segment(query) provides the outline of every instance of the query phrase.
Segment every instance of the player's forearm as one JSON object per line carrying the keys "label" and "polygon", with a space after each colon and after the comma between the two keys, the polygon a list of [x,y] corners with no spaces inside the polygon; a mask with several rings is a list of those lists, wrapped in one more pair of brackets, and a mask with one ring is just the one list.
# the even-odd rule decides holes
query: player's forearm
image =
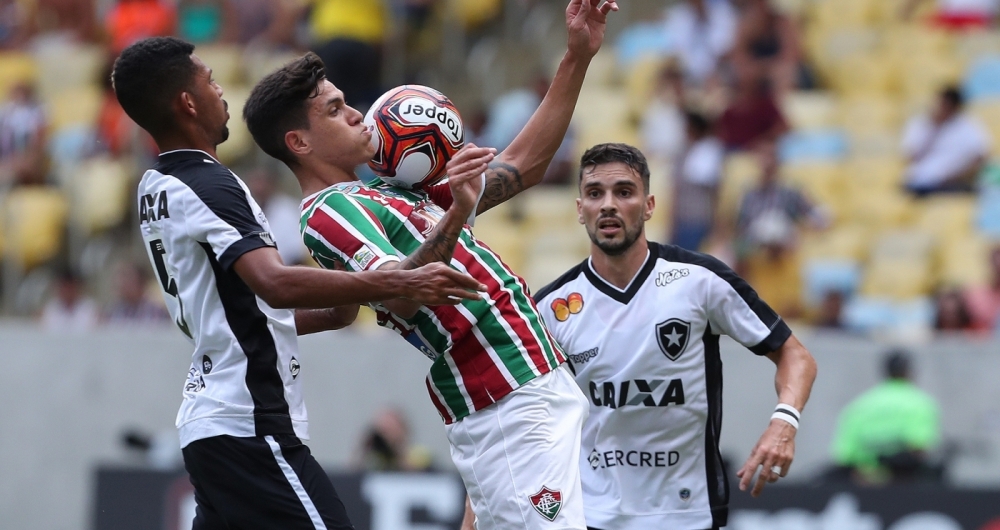
{"label": "player's forearm", "polygon": [[434,228],[423,243],[411,254],[399,264],[398,269],[405,270],[415,269],[430,263],[439,262],[450,264],[452,258],[463,228],[471,212],[453,206],[446,213],[442,219]]}
{"label": "player's forearm", "polygon": [[305,267],[284,267],[271,278],[268,293],[258,293],[274,308],[284,308],[319,309],[393,299],[406,296],[406,278],[402,271],[383,270],[354,273],[316,269]]}
{"label": "player's forearm", "polygon": [[813,357],[793,334],[778,351],[768,354],[777,367],[775,379],[775,385],[779,402],[790,405],[802,412],[810,396],[812,387],[817,374],[817,366]]}
{"label": "player's forearm", "polygon": [[348,326],[356,319],[360,305],[351,305],[324,309],[300,309],[295,311],[295,320],[297,335],[304,335],[343,328]]}
{"label": "player's forearm", "polygon": [[477,212],[481,213],[507,200],[520,192],[541,182],[550,163],[566,135],[585,77],[590,60],[567,52],[563,59],[543,100],[523,129],[506,149],[490,164],[483,196]]}

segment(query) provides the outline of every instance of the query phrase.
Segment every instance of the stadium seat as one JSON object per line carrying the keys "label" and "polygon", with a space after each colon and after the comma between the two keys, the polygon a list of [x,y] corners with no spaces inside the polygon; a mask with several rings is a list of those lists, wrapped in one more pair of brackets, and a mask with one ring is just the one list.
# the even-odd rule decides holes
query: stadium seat
{"label": "stadium seat", "polygon": [[851,157],[844,165],[845,182],[853,195],[862,195],[869,192],[873,189],[888,190],[898,190],[902,188],[905,165],[902,159],[898,156],[884,156],[880,157]]}
{"label": "stadium seat", "polygon": [[222,44],[206,44],[197,46],[196,54],[204,63],[212,68],[214,78],[225,90],[234,85],[242,84],[245,78],[245,74],[243,66],[242,48],[237,46]]}
{"label": "stadium seat", "polygon": [[874,3],[868,0],[818,0],[812,3],[813,7],[812,19],[816,26],[823,28],[840,28],[863,27],[871,24],[874,20],[875,11],[872,7]]}
{"label": "stadium seat", "polygon": [[866,226],[871,230],[876,231],[904,226],[913,218],[915,208],[911,197],[898,189],[889,189],[873,187],[866,190],[862,187],[855,186],[850,188],[847,198],[848,204],[846,216],[853,222]]}
{"label": "stadium seat", "polygon": [[477,219],[473,232],[476,238],[495,251],[510,268],[516,272],[522,271],[525,265],[526,253],[526,246],[522,231],[519,225],[508,219],[498,216],[496,217]]}
{"label": "stadium seat", "polygon": [[980,57],[971,64],[964,78],[963,87],[965,96],[970,100],[975,100],[987,98],[1000,98],[1000,54]]}
{"label": "stadium seat", "polygon": [[66,183],[71,199],[70,219],[75,233],[87,236],[104,231],[122,222],[128,213],[132,195],[131,182],[133,171],[122,161],[106,157],[96,157],[81,162],[74,168],[72,178]]}
{"label": "stadium seat", "polygon": [[29,269],[54,257],[60,249],[63,238],[68,207],[66,199],[58,189],[49,187],[15,187],[7,195],[3,209],[6,218],[4,222],[7,236],[4,255],[5,259],[9,259],[23,270]]}
{"label": "stadium seat", "polygon": [[1000,97],[994,98],[985,98],[974,101],[968,106],[968,112],[979,120],[987,129],[991,137],[992,147],[992,153],[995,155],[1000,154]]}
{"label": "stadium seat", "polygon": [[896,65],[889,63],[882,57],[869,53],[857,53],[838,61],[831,72],[830,82],[840,94],[847,96],[876,96],[889,95],[895,90],[897,77]]}
{"label": "stadium seat", "polygon": [[917,297],[901,301],[882,297],[856,296],[845,305],[842,315],[842,321],[848,330],[863,333],[895,331],[906,335],[912,339],[914,332],[931,329],[934,318],[934,309],[932,301],[926,297]]}
{"label": "stadium seat", "polygon": [[803,191],[809,199],[816,203],[833,209],[839,218],[843,213],[842,208],[844,190],[843,185],[844,179],[842,166],[838,162],[822,160],[818,161],[809,161],[787,164],[781,170],[782,178],[785,182]]}
{"label": "stadium seat", "polygon": [[577,254],[565,253],[549,253],[542,255],[534,255],[529,256],[522,275],[532,293],[536,292],[559,277],[571,268],[579,264],[583,258]]}
{"label": "stadium seat", "polygon": [[902,118],[898,102],[891,97],[876,95],[857,96],[840,99],[834,120],[838,126],[852,133],[870,133],[874,131],[884,131],[896,134],[902,122]]}
{"label": "stadium seat", "polygon": [[671,52],[671,41],[661,21],[635,23],[621,31],[617,39],[614,48],[619,65],[625,68],[632,68],[636,62],[650,58],[662,60]]}
{"label": "stadium seat", "polygon": [[572,226],[577,224],[576,199],[578,195],[577,188],[573,186],[547,186],[534,188],[522,196],[519,206],[527,229],[532,230],[536,228],[543,230],[552,227]]}
{"label": "stadium seat", "polygon": [[920,264],[929,265],[935,248],[935,237],[930,233],[923,230],[910,228],[906,229],[887,230],[876,238],[870,252],[870,263],[883,262],[910,262],[915,265]]}
{"label": "stadium seat", "polygon": [[976,200],[972,197],[949,196],[947,197],[933,197],[921,201],[919,212],[915,226],[929,234],[933,234],[941,243],[945,243],[954,238],[962,237],[972,233],[975,225]]}
{"label": "stadium seat", "polygon": [[649,104],[657,83],[657,79],[665,63],[663,58],[652,55],[647,55],[636,59],[628,64],[625,73],[625,82],[629,106],[630,116],[637,118],[641,117]]}
{"label": "stadium seat", "polygon": [[108,58],[104,49],[100,46],[88,45],[60,40],[42,40],[40,45],[34,50],[33,55],[38,65],[39,73],[38,81],[40,93],[44,99],[51,99],[66,91],[87,87],[100,88],[100,76]]}
{"label": "stadium seat", "polygon": [[838,108],[836,99],[829,93],[817,91],[794,91],[784,96],[781,106],[784,114],[793,129],[802,130],[817,130],[828,129],[835,124]]}
{"label": "stadium seat", "polygon": [[734,224],[743,197],[747,191],[758,184],[760,172],[759,164],[754,154],[744,153],[734,153],[727,156],[719,189],[719,196],[717,209],[724,222],[730,221]]}
{"label": "stadium seat", "polygon": [[782,138],[779,144],[779,155],[782,161],[786,163],[821,161],[835,161],[846,157],[848,144],[846,135],[842,131],[835,129],[818,130],[793,131]]}
{"label": "stadium seat", "polygon": [[984,56],[996,56],[1000,55],[1000,33],[988,30],[981,31],[970,31],[964,32],[955,36],[955,55],[967,64],[972,65],[979,59]]}
{"label": "stadium seat", "polygon": [[806,303],[811,306],[815,306],[819,304],[826,293],[833,291],[842,293],[849,296],[855,292],[860,282],[861,274],[861,267],[857,261],[841,259],[810,259],[805,261],[803,268],[804,290],[804,295]]}
{"label": "stadium seat", "polygon": [[811,231],[803,234],[801,248],[803,258],[807,261],[861,262],[867,258],[868,246],[872,236],[870,228],[856,223],[843,223],[830,229],[823,231]]}
{"label": "stadium seat", "polygon": [[103,98],[101,91],[93,86],[81,86],[61,91],[49,101],[50,117],[50,126],[55,132],[69,127],[80,126],[91,126],[95,125],[100,112]]}
{"label": "stadium seat", "polygon": [[934,286],[934,278],[930,259],[907,259],[876,259],[869,263],[865,268],[860,289],[860,293],[867,296],[880,297],[896,300],[905,300],[928,295]]}
{"label": "stadium seat", "polygon": [[871,28],[855,27],[851,28],[826,29],[814,28],[806,33],[804,43],[809,56],[823,78],[827,83],[831,82],[836,74],[836,68],[843,60],[853,56],[874,53],[878,45],[879,39],[879,32]]}
{"label": "stadium seat", "polygon": [[986,238],[974,235],[959,237],[947,240],[939,246],[938,259],[939,276],[937,283],[941,285],[964,288],[974,285],[984,285],[989,283],[990,279],[989,261],[991,245]]}
{"label": "stadium seat", "polygon": [[23,53],[6,51],[8,52],[0,52],[0,99],[5,99],[10,90],[16,85],[23,82],[37,80],[38,68],[36,63],[30,55]]}
{"label": "stadium seat", "polygon": [[977,204],[976,224],[977,230],[985,236],[993,238],[1000,238],[1000,185],[987,185],[982,187],[978,195]]}

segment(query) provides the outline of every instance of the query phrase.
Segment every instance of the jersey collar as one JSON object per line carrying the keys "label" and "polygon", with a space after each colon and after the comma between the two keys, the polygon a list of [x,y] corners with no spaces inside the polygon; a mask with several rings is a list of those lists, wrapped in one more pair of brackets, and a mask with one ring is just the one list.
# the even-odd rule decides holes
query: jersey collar
{"label": "jersey collar", "polygon": [[201,158],[208,162],[221,163],[211,155],[204,151],[196,149],[178,149],[160,153],[158,157],[161,162],[190,159],[191,158]]}
{"label": "jersey collar", "polygon": [[651,250],[647,250],[647,256],[645,262],[629,283],[624,290],[620,289],[604,280],[593,268],[592,263],[592,259],[588,257],[587,264],[583,271],[585,276],[592,285],[607,296],[623,304],[628,304],[645,282],[651,273],[655,266],[657,256]]}

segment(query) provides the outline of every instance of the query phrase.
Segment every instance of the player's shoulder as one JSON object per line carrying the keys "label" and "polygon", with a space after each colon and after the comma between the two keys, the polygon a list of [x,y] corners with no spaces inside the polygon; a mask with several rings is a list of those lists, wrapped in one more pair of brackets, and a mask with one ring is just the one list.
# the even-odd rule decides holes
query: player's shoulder
{"label": "player's shoulder", "polygon": [[235,196],[246,197],[246,191],[236,175],[224,165],[202,151],[184,150],[161,154],[153,170],[169,182],[166,184],[188,189],[206,203],[224,200],[230,200]]}
{"label": "player's shoulder", "polygon": [[543,287],[534,294],[534,300],[539,303],[548,297],[558,293],[565,289],[569,289],[573,283],[583,277],[584,269],[587,265],[587,260],[585,260],[570,269],[554,281]]}
{"label": "player's shoulder", "polygon": [[658,260],[668,265],[689,266],[689,274],[710,277],[717,277],[729,282],[739,278],[735,272],[726,264],[712,255],[688,250],[674,245],[655,243],[650,243],[650,251],[656,254]]}

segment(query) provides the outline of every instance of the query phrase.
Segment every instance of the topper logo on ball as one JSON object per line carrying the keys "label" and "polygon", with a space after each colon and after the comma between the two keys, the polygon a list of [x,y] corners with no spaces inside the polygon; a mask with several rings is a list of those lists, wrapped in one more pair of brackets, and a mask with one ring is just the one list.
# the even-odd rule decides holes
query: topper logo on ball
{"label": "topper logo on ball", "polygon": [[450,142],[454,145],[462,145],[464,137],[461,120],[455,112],[449,109],[436,106],[426,99],[418,97],[402,99],[393,109],[397,114],[398,119],[404,123],[420,125],[430,125],[437,124]]}

